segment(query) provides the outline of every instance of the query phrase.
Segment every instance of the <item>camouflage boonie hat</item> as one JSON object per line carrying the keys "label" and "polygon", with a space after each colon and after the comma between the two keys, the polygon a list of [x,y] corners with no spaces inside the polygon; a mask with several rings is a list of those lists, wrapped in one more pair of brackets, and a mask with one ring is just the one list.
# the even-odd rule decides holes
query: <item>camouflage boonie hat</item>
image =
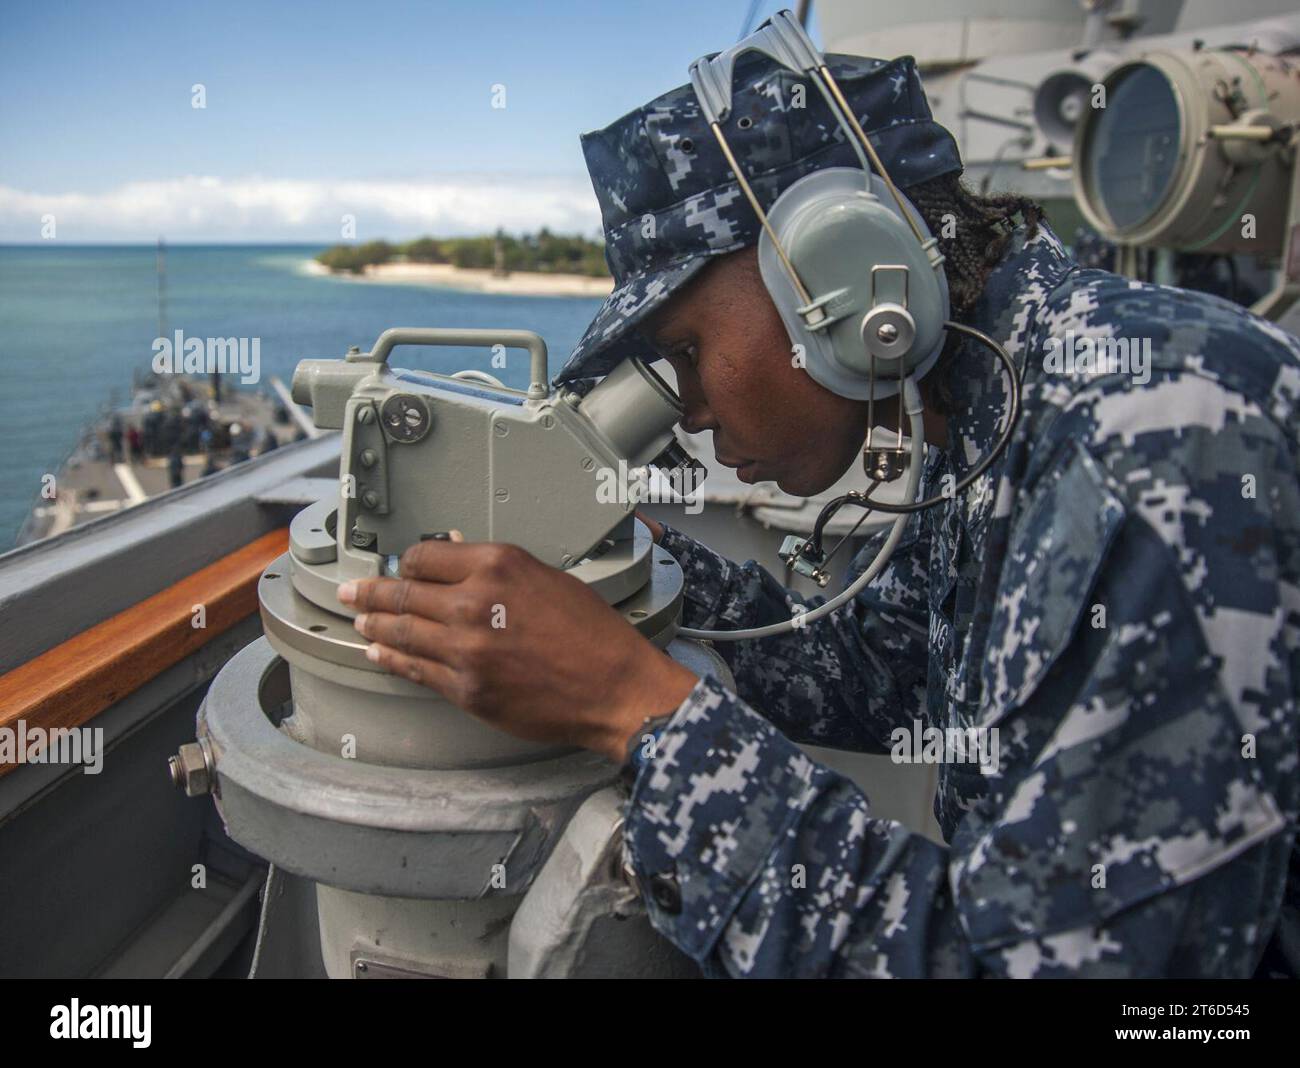
{"label": "camouflage boonie hat", "polygon": [[[712,258],[755,244],[762,227],[735,180],[688,84],[677,88],[581,140],[603,220],[607,261],[616,286],[555,379],[556,383],[604,375],[628,355],[658,358],[635,329]],[[762,53],[748,52],[736,61],[731,111],[721,128],[765,211],[793,182],[813,171],[836,166],[860,167],[859,159],[811,80],[782,67]],[[950,132],[933,120],[912,56],[889,60],[827,54],[827,64],[898,187],[905,188],[963,168]]]}

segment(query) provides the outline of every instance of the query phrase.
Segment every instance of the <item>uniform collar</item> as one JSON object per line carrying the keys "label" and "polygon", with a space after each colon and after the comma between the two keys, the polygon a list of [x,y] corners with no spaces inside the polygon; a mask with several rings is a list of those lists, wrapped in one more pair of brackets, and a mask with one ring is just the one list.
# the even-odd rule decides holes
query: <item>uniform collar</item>
{"label": "uniform collar", "polygon": [[[1062,279],[1078,265],[1046,223],[1040,222],[1034,238],[1028,238],[1026,224],[1018,225],[1003,256],[989,276],[980,298],[964,322],[1004,345],[1022,379],[1033,329],[1043,304]],[[953,354],[949,380],[953,409],[947,420],[948,436],[947,454],[957,478],[976,464],[997,439],[1006,414],[1007,384],[999,362],[986,346],[964,339]]]}

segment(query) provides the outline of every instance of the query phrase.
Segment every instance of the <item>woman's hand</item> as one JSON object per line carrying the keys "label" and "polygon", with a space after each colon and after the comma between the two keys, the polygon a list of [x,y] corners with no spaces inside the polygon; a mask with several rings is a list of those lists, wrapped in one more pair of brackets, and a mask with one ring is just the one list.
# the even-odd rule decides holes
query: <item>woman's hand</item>
{"label": "woman's hand", "polygon": [[697,681],[694,674],[657,649],[579,580],[545,564],[517,546],[491,543],[465,543],[454,533],[452,542],[429,540],[407,550],[401,558],[401,579],[379,578],[343,583],[338,598],[358,611],[355,628],[372,643],[366,655],[387,670],[433,689],[456,705],[504,731],[534,741],[580,745],[622,763],[629,740],[647,718],[669,713],[685,699]]}
{"label": "woman's hand", "polygon": [[661,540],[663,532],[663,527],[661,523],[642,512],[638,510],[635,514],[637,519],[643,522],[650,531],[653,540],[657,545]]}

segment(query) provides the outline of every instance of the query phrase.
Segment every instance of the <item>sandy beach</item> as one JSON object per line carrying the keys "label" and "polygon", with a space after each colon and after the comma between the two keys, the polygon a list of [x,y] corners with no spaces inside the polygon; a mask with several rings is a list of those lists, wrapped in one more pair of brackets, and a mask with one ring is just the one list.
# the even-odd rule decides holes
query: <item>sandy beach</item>
{"label": "sandy beach", "polygon": [[361,274],[332,270],[311,259],[307,264],[310,273],[330,275],[356,281],[421,285],[480,293],[493,293],[509,295],[583,297],[604,298],[612,291],[612,280],[573,274],[549,274],[537,272],[513,272],[503,277],[496,276],[488,269],[459,268],[449,264],[405,263],[401,262],[367,266]]}

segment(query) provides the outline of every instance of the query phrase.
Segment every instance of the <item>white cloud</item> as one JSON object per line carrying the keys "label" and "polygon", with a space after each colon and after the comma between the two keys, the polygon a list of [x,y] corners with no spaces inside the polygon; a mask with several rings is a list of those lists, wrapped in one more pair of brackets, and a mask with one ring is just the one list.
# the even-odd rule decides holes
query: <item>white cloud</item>
{"label": "white cloud", "polygon": [[42,239],[42,216],[54,215],[57,240],[68,243],[107,241],[151,241],[160,235],[171,241],[295,241],[331,243],[340,240],[343,215],[356,216],[356,240],[401,239],[428,233],[443,236],[489,233],[499,226],[511,232],[535,230],[544,225],[555,231],[591,234],[600,226],[597,203],[586,178],[450,175],[419,181],[379,180],[332,181],[194,176],[128,183],[104,192],[43,194],[0,186],[0,242],[36,243]]}

